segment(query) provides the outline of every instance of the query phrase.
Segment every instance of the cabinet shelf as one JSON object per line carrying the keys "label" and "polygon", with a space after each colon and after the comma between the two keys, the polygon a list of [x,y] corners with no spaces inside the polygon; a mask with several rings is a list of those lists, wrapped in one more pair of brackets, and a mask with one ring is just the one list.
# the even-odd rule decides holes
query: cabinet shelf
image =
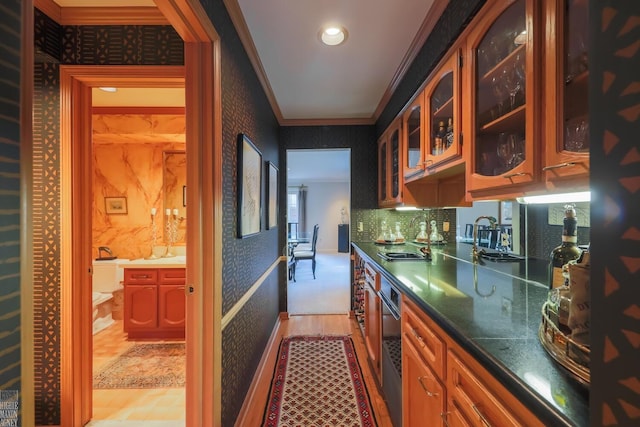
{"label": "cabinet shelf", "polygon": [[513,110],[486,124],[481,126],[479,130],[480,133],[496,133],[512,131],[514,129],[523,128],[525,121],[525,105],[521,105]]}
{"label": "cabinet shelf", "polygon": [[433,117],[451,117],[453,114],[453,97],[450,97],[444,104],[438,108],[433,112]]}
{"label": "cabinet shelf", "polygon": [[483,75],[479,78],[479,84],[491,84],[492,79],[495,77],[499,77],[501,71],[505,68],[513,68],[516,64],[521,62],[524,60],[524,56],[526,44],[522,44],[517,47],[504,58]]}

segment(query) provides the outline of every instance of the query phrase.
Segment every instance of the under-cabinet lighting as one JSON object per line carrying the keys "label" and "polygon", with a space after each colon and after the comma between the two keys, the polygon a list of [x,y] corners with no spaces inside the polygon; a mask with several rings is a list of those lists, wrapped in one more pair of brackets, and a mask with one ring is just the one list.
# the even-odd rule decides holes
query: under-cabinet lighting
{"label": "under-cabinet lighting", "polygon": [[99,89],[105,92],[113,93],[117,92],[117,88],[113,87],[99,87]]}
{"label": "under-cabinet lighting", "polygon": [[560,203],[591,202],[591,194],[589,190],[584,192],[579,192],[555,194],[549,194],[530,196],[517,197],[518,203],[525,204],[537,204]]}
{"label": "under-cabinet lighting", "polygon": [[394,209],[397,211],[414,211],[419,210],[417,207],[409,206],[399,206]]}

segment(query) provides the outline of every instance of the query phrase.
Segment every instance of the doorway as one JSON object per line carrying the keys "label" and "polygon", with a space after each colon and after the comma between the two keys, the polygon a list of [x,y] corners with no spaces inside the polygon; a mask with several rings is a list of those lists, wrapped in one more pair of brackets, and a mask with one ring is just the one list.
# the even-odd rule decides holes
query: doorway
{"label": "doorway", "polygon": [[[61,109],[61,271],[61,425],[85,425],[91,418],[91,297],[89,271],[93,255],[90,250],[91,234],[91,212],[86,208],[91,202],[90,186],[84,184],[90,178],[91,148],[83,141],[90,141],[91,87],[116,85],[134,87],[175,86],[186,88],[187,184],[189,189],[186,198],[190,214],[196,219],[188,222],[186,251],[189,262],[186,274],[187,307],[186,312],[186,425],[212,426],[219,424],[221,407],[219,390],[221,381],[221,355],[213,350],[221,345],[221,288],[213,285],[221,282],[221,211],[215,195],[221,193],[222,180],[220,72],[220,45],[218,36],[200,5],[184,2],[179,4],[157,1],[158,6],[185,42],[185,66],[176,67],[154,66],[60,66]],[[203,401],[212,402],[205,406],[198,403]]]}
{"label": "doorway", "polygon": [[350,309],[350,263],[349,248],[351,200],[351,149],[288,149],[287,154],[287,234],[289,250],[295,254],[311,250],[313,227],[318,226],[317,239],[315,251],[315,279],[312,260],[300,259],[296,262],[295,273],[288,282],[287,295],[287,311],[291,315],[328,314],[348,314]]}
{"label": "doorway", "polygon": [[[92,88],[92,184],[93,204],[91,249],[94,256],[92,282],[93,341],[92,352],[93,391],[92,396],[92,426],[100,426],[97,420],[125,422],[130,420],[185,421],[185,339],[170,337],[163,329],[164,319],[159,313],[169,304],[176,309],[174,321],[171,335],[181,328],[184,337],[184,284],[165,285],[123,288],[125,266],[147,269],[151,271],[175,273],[180,270],[155,270],[155,266],[166,261],[185,266],[186,229],[188,217],[182,190],[186,183],[184,88],[173,87],[125,88],[115,86],[111,88]],[[137,334],[161,333],[153,337],[132,337],[125,329],[130,325],[135,326],[138,320],[144,320],[148,329]],[[130,308],[134,300],[139,307],[147,307],[149,295],[158,298],[157,309],[139,312]],[[122,203],[121,209],[115,212],[109,203]],[[181,309],[175,301],[182,301]],[[172,215],[164,214],[168,208]]]}

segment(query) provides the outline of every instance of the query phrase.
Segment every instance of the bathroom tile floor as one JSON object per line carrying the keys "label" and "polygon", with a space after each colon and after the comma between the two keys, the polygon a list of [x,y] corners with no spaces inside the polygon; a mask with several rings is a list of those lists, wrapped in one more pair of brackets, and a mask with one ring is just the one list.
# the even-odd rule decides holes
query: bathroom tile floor
{"label": "bathroom tile floor", "polygon": [[[94,427],[117,425],[106,421],[140,421],[145,422],[140,424],[116,424],[121,426],[137,425],[154,426],[149,421],[163,421],[162,427],[171,427],[184,426],[185,412],[185,388],[168,388],[166,389],[93,389],[93,418],[89,426]],[[116,320],[114,324],[93,336],[93,367],[94,373],[111,360],[135,344],[127,340],[123,328],[123,320]],[[176,423],[166,423],[172,421]]]}

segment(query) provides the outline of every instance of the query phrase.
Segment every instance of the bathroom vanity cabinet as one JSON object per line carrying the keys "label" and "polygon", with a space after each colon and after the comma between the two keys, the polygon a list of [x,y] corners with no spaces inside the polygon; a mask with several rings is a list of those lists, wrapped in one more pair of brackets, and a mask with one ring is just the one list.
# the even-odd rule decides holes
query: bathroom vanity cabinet
{"label": "bathroom vanity cabinet", "polygon": [[185,338],[185,268],[124,268],[124,329],[130,339],[150,339]]}

